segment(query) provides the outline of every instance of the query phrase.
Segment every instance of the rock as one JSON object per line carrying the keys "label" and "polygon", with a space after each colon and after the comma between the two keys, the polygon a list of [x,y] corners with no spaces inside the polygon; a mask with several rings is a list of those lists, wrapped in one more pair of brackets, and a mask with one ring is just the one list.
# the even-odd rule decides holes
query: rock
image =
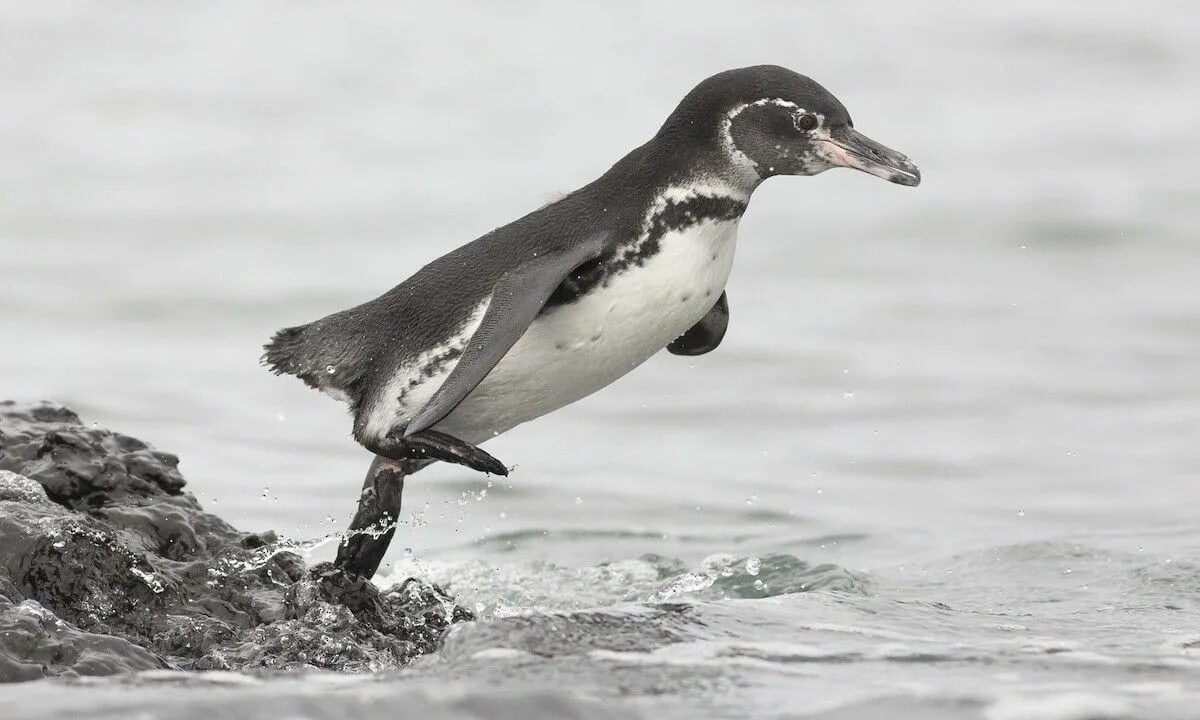
{"label": "rock", "polygon": [[471,617],[436,586],[410,579],[388,590],[321,564],[310,571],[299,556],[280,546],[274,533],[244,533],[204,510],[184,488],[176,456],[156,451],[134,438],[83,423],[70,410],[53,404],[23,405],[0,402],[0,682],[52,675],[95,675],[154,668],[249,670],[317,668],[359,671],[395,668],[436,647],[449,624]]}
{"label": "rock", "polygon": [[32,504],[48,503],[49,499],[41,484],[31,479],[8,470],[0,470],[0,501],[11,501]]}
{"label": "rock", "polygon": [[74,675],[101,675],[164,668],[167,664],[154,654],[120,637],[85,632],[65,622],[34,600],[23,600],[18,604],[0,596],[0,622],[3,638],[0,642],[0,679],[10,681],[38,679],[48,674],[62,674],[47,669],[70,667]]}

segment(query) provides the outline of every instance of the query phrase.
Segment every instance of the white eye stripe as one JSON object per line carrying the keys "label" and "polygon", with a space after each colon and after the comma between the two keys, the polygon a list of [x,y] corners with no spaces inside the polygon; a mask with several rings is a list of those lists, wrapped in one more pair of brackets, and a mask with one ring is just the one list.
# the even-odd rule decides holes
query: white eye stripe
{"label": "white eye stripe", "polygon": [[735,118],[748,108],[770,105],[791,109],[793,122],[797,128],[803,130],[800,126],[800,119],[806,115],[813,117],[817,120],[817,127],[824,125],[825,116],[820,113],[809,111],[793,102],[780,98],[762,98],[755,101],[739,105],[732,109],[726,116],[723,124],[725,128],[729,127]]}
{"label": "white eye stripe", "polygon": [[803,109],[798,107],[795,103],[779,98],[763,98],[753,102],[741,104],[728,113],[726,120],[730,121],[748,108],[753,107],[758,107],[769,104],[788,108],[802,113]]}

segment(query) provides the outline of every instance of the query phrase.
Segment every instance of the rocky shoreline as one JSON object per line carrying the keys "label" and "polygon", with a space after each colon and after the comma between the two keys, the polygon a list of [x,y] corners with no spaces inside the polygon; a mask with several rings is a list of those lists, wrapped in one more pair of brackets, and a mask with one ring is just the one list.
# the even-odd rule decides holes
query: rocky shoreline
{"label": "rocky shoreline", "polygon": [[398,667],[436,647],[448,625],[471,616],[438,587],[412,578],[385,590],[323,564],[308,568],[300,556],[278,546],[274,533],[245,533],[202,509],[177,469],[178,458],[121,433],[83,424],[75,413],[59,405],[0,402],[0,683],[54,676],[100,675],[152,669],[265,671],[316,668],[344,671],[375,671]]}

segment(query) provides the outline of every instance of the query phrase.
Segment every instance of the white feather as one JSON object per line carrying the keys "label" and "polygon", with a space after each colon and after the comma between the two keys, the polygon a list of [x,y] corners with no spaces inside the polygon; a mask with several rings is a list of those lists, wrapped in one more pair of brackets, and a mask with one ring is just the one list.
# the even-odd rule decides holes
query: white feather
{"label": "white feather", "polygon": [[456,364],[457,360],[446,363],[440,371],[428,377],[424,376],[425,369],[434,359],[453,351],[461,351],[482,321],[490,301],[490,297],[479,304],[464,323],[452,333],[446,341],[423,352],[413,361],[399,369],[388,382],[382,393],[373,406],[363,430],[364,437],[381,439],[396,425],[412,418],[427,402]]}

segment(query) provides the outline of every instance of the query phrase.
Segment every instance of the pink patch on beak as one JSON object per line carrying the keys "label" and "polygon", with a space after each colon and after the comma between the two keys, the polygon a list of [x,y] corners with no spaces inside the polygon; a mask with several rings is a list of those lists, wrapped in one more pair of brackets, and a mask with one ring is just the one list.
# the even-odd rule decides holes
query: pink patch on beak
{"label": "pink patch on beak", "polygon": [[820,146],[826,159],[832,164],[843,167],[856,167],[857,164],[850,154],[842,147],[831,140],[825,139]]}

